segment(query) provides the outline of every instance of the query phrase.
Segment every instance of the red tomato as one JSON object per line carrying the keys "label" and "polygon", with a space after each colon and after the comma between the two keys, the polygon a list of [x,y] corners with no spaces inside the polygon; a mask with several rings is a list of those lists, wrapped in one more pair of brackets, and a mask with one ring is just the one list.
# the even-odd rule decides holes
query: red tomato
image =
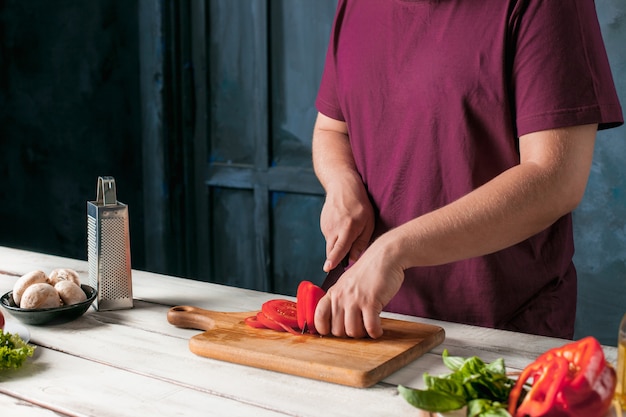
{"label": "red tomato", "polygon": [[278,331],[284,331],[284,328],[283,328],[276,322],[268,317],[261,311],[262,312],[258,312],[256,317],[257,321],[263,325],[267,328]]}
{"label": "red tomato", "polygon": [[298,287],[297,294],[297,315],[298,327],[302,329],[306,328],[309,333],[313,334],[317,334],[314,322],[315,310],[321,298],[325,295],[325,291],[318,286],[308,281],[302,281]]}
{"label": "red tomato", "polygon": [[297,312],[297,307],[295,302],[289,300],[279,299],[273,299],[264,303],[261,310],[266,316],[274,321],[291,328],[295,328],[298,327]]}
{"label": "red tomato", "polygon": [[314,322],[316,308],[321,298],[325,295],[325,291],[321,288],[313,284],[308,292],[308,296],[306,302],[306,306],[307,324],[309,333],[313,334],[317,334]]}
{"label": "red tomato", "polygon": [[265,328],[267,327],[260,322],[259,322],[256,316],[255,314],[255,316],[251,316],[246,318],[244,321],[245,324],[251,327],[256,328]]}
{"label": "red tomato", "polygon": [[299,285],[297,291],[297,316],[298,328],[304,329],[307,324],[306,304],[308,295],[310,290],[310,287],[315,285],[309,281],[302,281]]}
{"label": "red tomato", "polygon": [[257,313],[256,319],[261,323],[267,328],[278,331],[285,332],[285,331],[297,335],[301,334],[297,330],[281,322],[276,321],[268,316],[261,311]]}
{"label": "red tomato", "polygon": [[1,310],[0,313],[0,330],[3,330],[5,325],[5,319],[3,314]]}

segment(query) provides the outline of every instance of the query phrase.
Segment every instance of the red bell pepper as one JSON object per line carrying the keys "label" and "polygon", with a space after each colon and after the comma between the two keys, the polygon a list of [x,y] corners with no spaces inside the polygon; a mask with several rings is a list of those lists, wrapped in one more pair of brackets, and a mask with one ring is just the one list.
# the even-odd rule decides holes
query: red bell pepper
{"label": "red bell pepper", "polygon": [[[515,417],[603,417],[611,405],[616,384],[616,372],[606,360],[600,343],[594,337],[587,337],[578,341],[567,344],[561,347],[548,350],[523,370],[509,396],[509,413]],[[518,406],[518,402],[524,386],[529,379],[533,381],[529,391]]]}

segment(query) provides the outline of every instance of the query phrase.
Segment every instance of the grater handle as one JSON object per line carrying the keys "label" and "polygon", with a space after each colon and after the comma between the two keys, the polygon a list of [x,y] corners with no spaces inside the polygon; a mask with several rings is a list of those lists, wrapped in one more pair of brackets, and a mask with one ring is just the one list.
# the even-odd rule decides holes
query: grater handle
{"label": "grater handle", "polygon": [[98,177],[97,192],[97,197],[96,201],[98,205],[117,205],[116,191],[116,187],[114,178],[110,176],[104,176]]}

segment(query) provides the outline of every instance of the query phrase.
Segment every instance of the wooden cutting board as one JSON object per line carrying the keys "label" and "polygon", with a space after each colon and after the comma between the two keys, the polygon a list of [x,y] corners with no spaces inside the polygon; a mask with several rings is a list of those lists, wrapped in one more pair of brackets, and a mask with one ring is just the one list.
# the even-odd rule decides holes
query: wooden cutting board
{"label": "wooden cutting board", "polygon": [[443,342],[445,335],[444,329],[434,325],[382,318],[383,336],[377,339],[353,339],[305,334],[299,335],[265,329],[251,328],[244,323],[245,318],[256,314],[256,312],[216,312],[189,306],[177,306],[170,309],[167,317],[169,322],[178,327],[206,330],[192,337],[189,342],[190,351],[201,356],[264,369],[355,387],[368,387],[373,385]]}

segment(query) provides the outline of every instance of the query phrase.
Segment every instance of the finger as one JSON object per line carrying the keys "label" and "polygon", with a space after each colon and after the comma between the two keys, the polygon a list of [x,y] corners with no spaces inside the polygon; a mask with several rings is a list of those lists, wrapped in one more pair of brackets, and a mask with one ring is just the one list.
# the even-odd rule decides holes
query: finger
{"label": "finger", "polygon": [[331,257],[330,258],[333,248],[334,248],[337,241],[337,237],[335,237],[335,238],[326,240],[326,259],[323,266],[323,271],[327,273],[331,271],[336,265],[333,264],[333,261]]}
{"label": "finger", "polygon": [[370,243],[374,229],[373,226],[368,224],[365,227],[357,237],[353,243],[350,252],[350,258],[352,262],[354,262],[359,259],[362,253],[366,250]]}
{"label": "finger", "polygon": [[338,239],[337,235],[332,238],[326,238],[326,257],[328,258],[332,252],[332,251],[335,246]]}
{"label": "finger", "polygon": [[325,296],[321,298],[316,308],[314,318],[315,328],[318,333],[322,335],[328,335],[331,331],[331,305],[329,296],[325,294]]}
{"label": "finger", "polygon": [[376,312],[371,310],[363,310],[363,324],[366,331],[369,336],[374,339],[379,338],[383,333],[382,325],[380,316],[380,312]]}
{"label": "finger", "polygon": [[336,267],[348,253],[350,249],[351,244],[344,240],[338,239],[337,240],[329,253],[328,253],[326,261],[324,265],[324,271],[328,272]]}
{"label": "finger", "polygon": [[359,309],[353,309],[346,312],[345,317],[345,332],[348,337],[357,338],[362,338],[367,336],[367,332],[364,326],[362,314]]}
{"label": "finger", "polygon": [[331,325],[331,332],[334,336],[339,337],[343,337],[347,334],[345,333],[344,316],[344,311],[340,304],[333,298],[331,296],[331,306],[332,310]]}

